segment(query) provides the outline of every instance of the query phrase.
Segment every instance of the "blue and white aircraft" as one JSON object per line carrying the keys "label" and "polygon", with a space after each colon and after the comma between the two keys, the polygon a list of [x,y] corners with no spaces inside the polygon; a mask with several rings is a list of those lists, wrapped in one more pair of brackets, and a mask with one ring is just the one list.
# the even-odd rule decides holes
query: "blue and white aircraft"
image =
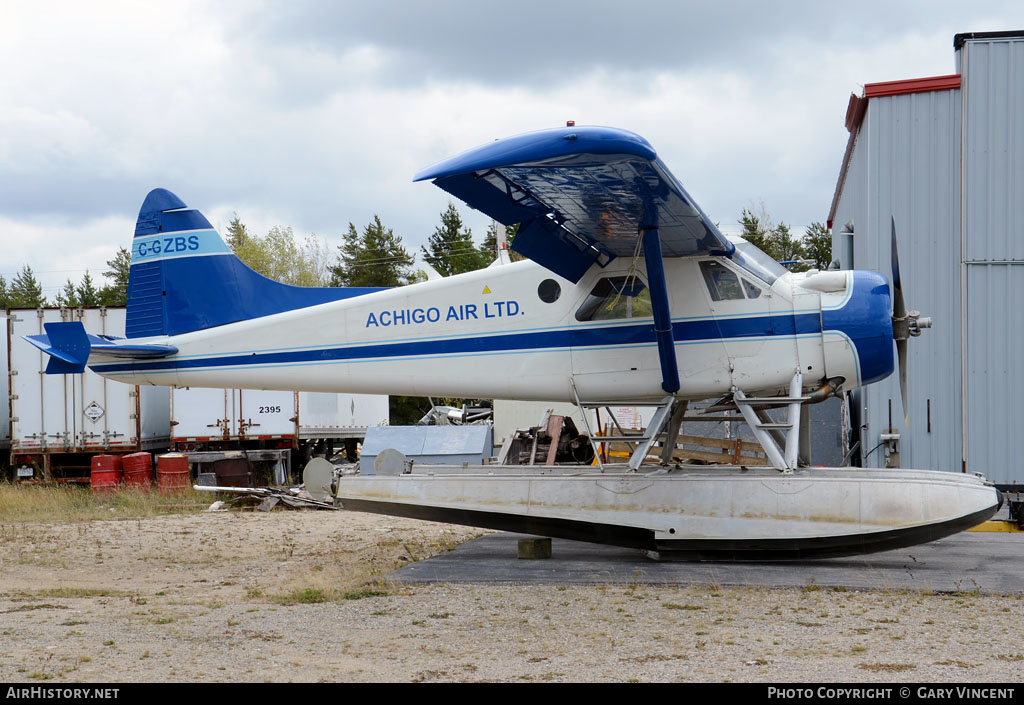
{"label": "blue and white aircraft", "polygon": [[[47,334],[28,339],[51,357],[47,373],[92,371],[123,383],[559,401],[586,406],[627,402],[657,405],[658,411],[628,464],[528,470],[493,466],[377,474],[338,478],[333,489],[344,507],[633,546],[668,556],[795,557],[858,553],[924,542],[961,530],[992,516],[1002,501],[997,491],[977,477],[924,471],[801,468],[799,435],[801,406],[886,377],[894,371],[894,337],[902,360],[906,340],[931,323],[903,307],[893,235],[894,292],[882,275],[865,271],[789,272],[746,241],[722,235],[642,137],[620,129],[570,126],[503,139],[463,153],[417,174],[505,225],[521,224],[511,247],[528,259],[394,289],[300,288],[267,280],[239,261],[204,216],[166,189],[154,189],[142,204],[133,241],[125,339],[91,337],[79,323],[46,324]],[[707,468],[671,464],[672,441],[665,442],[660,466],[642,465],[659,438],[675,439],[688,401],[713,398],[740,411],[766,452],[771,468]],[[787,408],[786,422],[774,422],[763,409]]]}

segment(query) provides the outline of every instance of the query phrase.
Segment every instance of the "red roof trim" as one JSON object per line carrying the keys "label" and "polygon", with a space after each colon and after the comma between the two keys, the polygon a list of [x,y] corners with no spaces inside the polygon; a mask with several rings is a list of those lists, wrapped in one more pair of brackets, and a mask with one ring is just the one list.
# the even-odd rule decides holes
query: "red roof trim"
{"label": "red roof trim", "polygon": [[866,84],[864,88],[864,97],[868,98],[944,90],[959,89],[961,85],[961,77],[958,73],[953,75],[912,79]]}

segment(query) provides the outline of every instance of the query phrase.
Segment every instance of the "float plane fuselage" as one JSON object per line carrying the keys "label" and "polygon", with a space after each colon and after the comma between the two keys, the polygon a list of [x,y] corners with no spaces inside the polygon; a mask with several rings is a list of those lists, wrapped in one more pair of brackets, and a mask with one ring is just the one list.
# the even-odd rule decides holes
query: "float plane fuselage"
{"label": "float plane fuselage", "polygon": [[[906,340],[931,323],[903,307],[893,235],[894,288],[878,273],[859,271],[788,272],[749,242],[721,234],[643,138],[621,129],[570,126],[495,141],[428,168],[415,177],[435,184],[504,225],[520,224],[512,247],[527,259],[510,264],[506,254],[487,269],[391,289],[301,288],[270,281],[243,265],[203,215],[165,189],[154,189],[142,204],[133,241],[125,339],[90,336],[79,323],[46,324],[46,334],[28,340],[51,356],[47,373],[79,373],[86,367],[111,379],[136,384],[562,401],[650,403],[659,407],[647,436],[619,476],[603,466],[595,475],[519,475],[517,470],[453,469],[448,479],[407,472],[398,477],[341,477],[333,491],[350,508],[615,543],[686,556],[817,556],[867,552],[939,538],[981,521],[999,507],[999,494],[977,478],[928,471],[863,472],[838,469],[815,474],[801,468],[797,452],[801,405],[887,377],[894,369],[894,339],[903,364]],[[773,469],[693,470],[668,463],[687,400],[721,398],[739,410],[764,448]],[[645,475],[640,467],[660,434],[665,438],[662,466]],[[757,407],[787,407],[789,423],[776,423]]]}

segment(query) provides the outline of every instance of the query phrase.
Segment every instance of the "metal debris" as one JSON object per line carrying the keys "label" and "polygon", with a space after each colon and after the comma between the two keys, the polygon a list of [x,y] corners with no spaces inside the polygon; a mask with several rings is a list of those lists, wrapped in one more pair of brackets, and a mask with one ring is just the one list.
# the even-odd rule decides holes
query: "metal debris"
{"label": "metal debris", "polygon": [[335,510],[340,509],[332,503],[316,500],[304,488],[248,488],[193,485],[195,490],[206,492],[214,492],[236,495],[230,499],[214,502],[208,511],[224,511],[228,505],[237,506],[257,505],[257,509],[264,511],[270,511],[277,506],[298,509],[320,509]]}

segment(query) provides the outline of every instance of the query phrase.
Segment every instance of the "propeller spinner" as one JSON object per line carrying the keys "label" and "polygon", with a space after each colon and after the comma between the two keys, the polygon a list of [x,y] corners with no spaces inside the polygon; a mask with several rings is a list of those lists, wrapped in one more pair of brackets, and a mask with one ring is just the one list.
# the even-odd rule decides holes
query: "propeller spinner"
{"label": "propeller spinner", "polygon": [[899,368],[899,378],[902,402],[906,421],[909,417],[907,383],[907,342],[910,337],[920,336],[923,329],[932,327],[931,317],[921,318],[919,311],[906,309],[900,275],[895,220],[891,215],[891,251],[892,273],[892,293],[893,311],[892,316],[893,336],[896,343]]}

